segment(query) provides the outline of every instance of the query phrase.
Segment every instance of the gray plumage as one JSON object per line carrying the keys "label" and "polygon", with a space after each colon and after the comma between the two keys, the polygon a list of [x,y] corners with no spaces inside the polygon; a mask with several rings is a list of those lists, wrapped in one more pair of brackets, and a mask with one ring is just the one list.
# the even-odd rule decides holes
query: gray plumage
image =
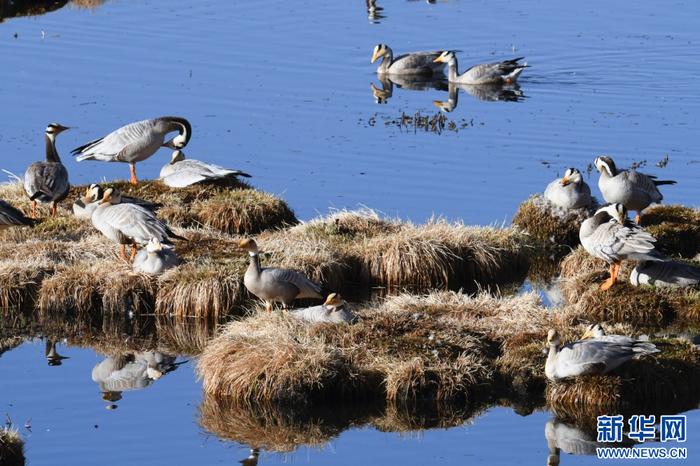
{"label": "gray plumage", "polygon": [[[161,147],[169,147],[173,149],[180,149],[185,147],[191,138],[192,132],[190,123],[185,118],[170,116],[147,120],[143,120],[126,125],[101,138],[89,142],[77,148],[72,151],[78,161],[89,160],[95,160],[111,162],[123,162],[131,164],[131,183],[137,183],[134,164],[151,156]],[[166,142],[165,139],[168,134],[177,131],[178,135]]]}
{"label": "gray plumage", "polygon": [[437,51],[423,51],[408,53],[394,57],[392,49],[385,44],[377,44],[374,48],[370,63],[373,63],[381,57],[382,61],[377,68],[377,74],[400,75],[412,75],[433,76],[442,74],[445,65],[434,61],[441,53]]}
{"label": "gray plumage", "polygon": [[568,168],[563,178],[552,181],[545,190],[544,195],[546,199],[558,207],[568,210],[586,208],[591,206],[592,201],[590,188],[583,179],[581,173],[575,168]]}
{"label": "gray plumage", "polygon": [[646,261],[638,264],[633,270],[630,275],[630,283],[635,286],[647,285],[664,288],[675,287],[694,287],[700,285],[700,267],[695,266],[681,262],[673,261],[660,262],[656,261]]}
{"label": "gray plumage", "polygon": [[[75,200],[72,206],[72,210],[75,217],[84,220],[91,220],[92,214],[97,207],[104,194],[103,188],[97,184],[91,184],[87,189],[85,195]],[[121,195],[121,203],[131,203],[139,205],[154,212],[160,205],[143,199]]]}
{"label": "gray plumage", "polygon": [[551,380],[555,381],[571,377],[592,374],[604,374],[616,369],[626,362],[635,357],[648,354],[652,352],[656,352],[656,348],[653,344],[644,342],[631,344],[594,339],[575,342],[561,346],[560,337],[556,331],[550,330],[547,340],[549,347],[549,351],[545,366],[545,374]]}
{"label": "gray plumage", "polygon": [[661,202],[663,197],[657,186],[667,184],[673,184],[677,182],[670,180],[657,180],[656,177],[640,173],[635,170],[619,170],[612,159],[606,156],[602,156],[595,159],[595,165],[600,174],[598,185],[605,201],[609,203],[619,203],[625,206],[628,210],[640,212],[651,204]]}
{"label": "gray plumage", "polygon": [[169,269],[176,267],[179,263],[179,259],[173,250],[169,247],[160,243],[156,238],[152,238],[146,247],[139,250],[133,262],[133,270],[137,272],[153,275],[161,274]]}
{"label": "gray plumage", "polygon": [[449,83],[448,90],[448,101],[436,100],[433,101],[433,105],[445,112],[451,112],[458,106],[459,96],[459,91],[461,90],[469,94],[473,97],[480,101],[488,101],[493,102],[497,101],[512,102],[516,102],[520,100],[524,97],[522,92],[517,84],[508,85],[500,84],[483,84],[479,85],[471,84],[467,84]]}
{"label": "gray plumage", "polygon": [[70,187],[67,170],[61,161],[56,148],[56,136],[68,128],[58,124],[52,123],[47,126],[45,134],[45,161],[32,163],[25,172],[23,185],[26,193],[32,201],[44,203],[53,203],[52,211],[55,215],[55,205],[67,197]]}
{"label": "gray plumage", "polygon": [[266,267],[261,267],[256,243],[252,240],[243,240],[239,243],[239,247],[249,252],[250,258],[250,263],[244,275],[244,284],[248,291],[265,302],[267,309],[271,310],[273,302],[281,303],[285,308],[291,305],[295,299],[311,298],[320,299],[322,290],[321,286],[313,282],[300,272],[289,269]]}
{"label": "gray plumage", "polygon": [[633,346],[639,350],[645,351],[649,354],[659,352],[659,350],[653,344],[643,340],[623,335],[618,335],[614,334],[610,335],[606,333],[603,326],[599,323],[589,325],[586,331],[582,337],[582,340],[593,339],[621,344],[624,345],[629,345]]}
{"label": "gray plumage", "polygon": [[469,85],[515,83],[524,69],[529,66],[526,62],[522,63],[517,63],[525,57],[520,57],[500,62],[488,63],[474,65],[461,74],[459,74],[458,67],[458,62],[455,53],[451,51],[444,51],[435,59],[439,62],[448,64],[448,81],[452,83],[465,84]]}
{"label": "gray plumage", "polygon": [[178,188],[189,186],[193,184],[208,181],[231,179],[235,179],[239,176],[246,177],[252,177],[243,171],[229,169],[216,165],[192,159],[186,159],[184,152],[177,150],[173,152],[171,162],[163,166],[160,172],[160,179],[168,186]]}
{"label": "gray plumage", "polygon": [[290,311],[289,315],[294,318],[311,323],[352,323],[356,318],[354,313],[348,306],[346,302],[335,293],[331,293],[324,304],[296,310]]}
{"label": "gray plumage", "polygon": [[652,235],[621,217],[627,214],[621,204],[614,204],[600,208],[592,217],[585,220],[580,227],[579,236],[582,245],[589,254],[605,261],[609,264],[618,263],[625,259],[640,261],[662,261],[666,258],[654,248],[656,240]]}
{"label": "gray plumage", "polygon": [[29,226],[33,225],[34,221],[26,216],[19,210],[3,200],[0,200],[0,230],[15,226]]}
{"label": "gray plumage", "polygon": [[[177,366],[175,362],[177,357],[157,352],[144,352],[140,353],[130,354],[107,358],[95,366],[92,371],[92,380],[98,384],[100,393],[119,394],[124,391],[141,389],[146,387],[166,373],[173,371]],[[118,395],[117,399],[122,398]]]}

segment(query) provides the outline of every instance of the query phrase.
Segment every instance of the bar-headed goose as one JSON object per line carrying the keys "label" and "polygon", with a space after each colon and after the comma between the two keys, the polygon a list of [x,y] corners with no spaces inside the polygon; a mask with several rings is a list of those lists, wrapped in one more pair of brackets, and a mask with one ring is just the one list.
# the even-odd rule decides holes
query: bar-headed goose
{"label": "bar-headed goose", "polygon": [[51,215],[55,216],[57,212],[57,204],[68,196],[70,187],[67,170],[61,161],[56,148],[56,136],[69,128],[56,123],[52,123],[47,126],[45,133],[45,142],[46,148],[45,161],[32,163],[24,174],[24,189],[32,203],[32,216],[36,217],[37,202],[51,203]]}

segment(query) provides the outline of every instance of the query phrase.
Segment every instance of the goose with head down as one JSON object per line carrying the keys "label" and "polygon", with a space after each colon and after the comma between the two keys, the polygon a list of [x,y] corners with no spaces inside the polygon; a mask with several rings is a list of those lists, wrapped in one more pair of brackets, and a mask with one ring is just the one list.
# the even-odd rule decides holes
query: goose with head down
{"label": "goose with head down", "polygon": [[379,43],[374,48],[370,63],[372,64],[380,58],[383,58],[377,69],[377,73],[381,75],[408,75],[430,77],[442,74],[444,69],[445,65],[436,61],[440,53],[436,51],[424,51],[408,53],[394,57],[392,49],[387,44]]}
{"label": "goose with head down", "polygon": [[598,185],[605,201],[609,203],[619,203],[623,205],[630,211],[637,211],[636,221],[638,225],[641,220],[641,212],[651,204],[661,202],[663,197],[657,186],[677,184],[672,180],[657,180],[655,176],[646,175],[631,169],[618,169],[610,156],[600,156],[595,159],[594,164],[600,175]]}
{"label": "goose with head down", "polygon": [[648,261],[666,261],[665,257],[656,249],[654,244],[656,240],[652,235],[630,222],[627,218],[627,211],[622,204],[610,204],[597,210],[595,214],[582,223],[579,232],[579,237],[582,245],[587,252],[593,256],[603,260],[610,265],[610,277],[601,285],[601,289],[607,290],[615,283],[623,260]]}
{"label": "goose with head down", "polygon": [[244,275],[244,284],[248,291],[265,302],[267,311],[271,311],[273,303],[277,302],[282,304],[285,309],[291,305],[297,299],[309,298],[322,299],[322,287],[313,282],[300,272],[291,269],[268,267],[262,267],[260,263],[258,246],[253,239],[244,239],[239,242],[239,248],[247,251],[250,257],[250,263]]}
{"label": "goose with head down", "polygon": [[568,168],[562,178],[552,181],[547,187],[544,193],[545,198],[553,204],[560,208],[568,210],[586,208],[591,206],[592,201],[590,188],[587,183],[583,180],[581,172],[575,168]]}
{"label": "goose with head down", "polygon": [[530,66],[526,62],[518,63],[525,57],[520,57],[499,62],[478,64],[471,67],[461,74],[458,72],[458,63],[455,52],[447,50],[440,52],[434,61],[438,63],[446,63],[448,66],[448,82],[453,83],[472,85],[489,84],[511,84],[515,83],[525,68]]}
{"label": "goose with head down", "polygon": [[121,203],[121,193],[114,188],[107,188],[93,213],[91,219],[94,226],[107,237],[120,245],[120,256],[126,259],[125,248],[127,244],[132,246],[131,257],[132,261],[136,254],[137,246],[145,246],[153,237],[162,243],[171,244],[171,239],[185,239],[175,234],[166,224],[159,220],[153,212],[141,206],[130,203]]}
{"label": "goose with head down", "polygon": [[[103,137],[89,142],[77,148],[72,151],[78,161],[91,160],[128,163],[130,167],[130,182],[136,186],[138,182],[135,169],[135,164],[148,158],[152,155],[161,147],[168,147],[172,149],[182,149],[188,144],[192,135],[192,129],[190,123],[183,117],[169,116],[139,121],[123,126]],[[178,134],[168,141],[164,140],[168,134],[176,131]]]}
{"label": "goose with head down", "polygon": [[639,348],[645,348],[648,354],[659,352],[659,350],[652,343],[627,336],[612,334],[607,334],[603,327],[599,322],[594,324],[590,324],[582,336],[582,340],[593,339],[612,342],[627,345],[632,345]]}
{"label": "goose with head down", "polygon": [[549,347],[547,359],[545,365],[545,374],[547,378],[553,381],[590,374],[604,374],[616,369],[626,362],[635,357],[652,353],[658,351],[652,343],[642,342],[628,343],[593,339],[578,341],[563,345],[559,334],[555,329],[550,329],[547,336],[547,343]]}
{"label": "goose with head down", "polygon": [[157,275],[162,273],[169,269],[176,267],[179,263],[179,259],[170,245],[162,244],[156,237],[152,237],[144,249],[143,247],[136,255],[132,266],[134,271],[152,275]]}
{"label": "goose with head down", "polygon": [[187,159],[183,151],[179,150],[175,150],[172,155],[170,162],[162,167],[160,174],[160,179],[168,186],[176,188],[180,188],[207,181],[234,179],[239,176],[250,178],[252,176],[240,170],[228,169],[214,164],[192,159]]}
{"label": "goose with head down", "polygon": [[70,187],[67,170],[61,161],[56,148],[56,136],[69,128],[53,122],[47,126],[45,133],[45,142],[46,148],[45,161],[32,163],[25,173],[23,183],[25,191],[32,203],[32,216],[36,218],[37,202],[51,203],[51,215],[56,216],[58,203],[67,197]]}
{"label": "goose with head down", "polygon": [[354,321],[355,316],[351,309],[348,308],[347,303],[338,293],[331,293],[322,305],[316,306],[290,311],[289,315],[300,320],[312,323],[350,323]]}

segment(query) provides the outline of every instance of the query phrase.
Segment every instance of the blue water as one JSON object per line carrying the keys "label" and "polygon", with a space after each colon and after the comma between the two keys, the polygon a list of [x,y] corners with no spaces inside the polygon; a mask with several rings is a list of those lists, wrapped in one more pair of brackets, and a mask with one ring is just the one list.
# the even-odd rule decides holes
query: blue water
{"label": "blue water", "polygon": [[[699,205],[697,133],[700,99],[696,88],[700,72],[700,5],[696,2],[562,2],[553,0],[420,2],[416,1],[379,1],[383,17],[370,22],[364,2],[181,0],[109,1],[94,9],[77,9],[74,4],[38,17],[8,19],[0,24],[0,106],[3,116],[0,134],[0,167],[20,175],[28,164],[43,157],[43,129],[53,120],[76,128],[61,135],[57,143],[74,184],[127,177],[126,165],[73,161],[68,150],[130,121],[168,114],[185,115],[194,125],[194,137],[185,152],[190,156],[249,171],[256,187],[283,196],[303,220],[335,208],[367,207],[419,222],[436,214],[477,224],[507,223],[521,201],[572,165],[584,170],[597,154],[612,154],[620,167],[646,159],[645,171],[679,181],[663,190],[667,202]],[[116,409],[109,411],[89,373],[104,357],[90,349],[62,348],[68,358],[61,367],[47,367],[40,342],[27,343],[0,356],[0,408],[21,426],[30,419],[31,432],[23,428],[30,465],[234,463],[248,456],[248,448],[203,432],[197,422],[201,391],[189,361],[143,390],[125,392]],[[285,454],[262,452],[260,464],[443,463],[544,464],[548,453],[543,432],[549,412],[520,417],[507,408],[493,408],[463,427],[400,435],[361,426],[345,432],[324,448],[304,448]],[[468,127],[439,134],[404,129],[385,123],[405,114],[435,115],[434,100],[448,100],[446,88],[417,91],[396,87],[386,104],[376,104],[369,85],[381,86],[369,62],[373,45],[382,41],[399,51],[458,48],[461,69],[472,63],[524,55],[531,65],[519,82],[523,96],[518,102],[483,102],[460,90],[458,104],[446,117]],[[155,178],[170,154],[164,149],[137,167],[140,178]],[[688,413],[690,457],[700,446],[698,410]],[[563,455],[563,464],[598,464],[594,458]],[[654,165],[667,155],[670,163],[663,168]],[[597,194],[595,173],[586,178]]]}

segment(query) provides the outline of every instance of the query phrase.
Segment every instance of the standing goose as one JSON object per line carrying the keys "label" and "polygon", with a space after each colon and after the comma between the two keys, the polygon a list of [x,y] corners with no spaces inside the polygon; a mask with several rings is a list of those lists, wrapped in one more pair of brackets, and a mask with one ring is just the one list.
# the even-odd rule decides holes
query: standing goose
{"label": "standing goose", "polygon": [[664,288],[679,287],[692,287],[700,285],[700,268],[696,266],[675,261],[658,262],[650,261],[646,261],[638,264],[633,270],[630,275],[630,283],[634,286],[647,285]]}
{"label": "standing goose", "polygon": [[179,259],[170,246],[162,244],[158,239],[154,237],[148,243],[145,248],[142,248],[136,255],[134,259],[133,266],[134,271],[152,275],[160,274],[171,268],[176,267],[179,263]]}
{"label": "standing goose", "polygon": [[651,343],[645,341],[622,335],[607,335],[601,323],[599,323],[589,325],[582,336],[582,340],[593,339],[617,343],[627,345],[632,345],[641,348],[645,348],[649,354],[659,352],[659,350]]}
{"label": "standing goose", "polygon": [[429,77],[442,74],[444,69],[445,64],[441,64],[435,61],[440,53],[436,51],[430,52],[423,51],[404,54],[394,58],[392,49],[387,44],[377,44],[374,48],[370,63],[372,64],[381,57],[382,61],[377,68],[377,73],[381,75],[420,75]]}
{"label": "standing goose", "polygon": [[[85,195],[80,197],[74,201],[72,208],[75,217],[84,220],[90,220],[94,211],[97,207],[104,194],[103,188],[97,184],[91,184],[86,190]],[[142,199],[121,195],[121,203],[131,203],[139,205],[154,212],[161,205]]]}
{"label": "standing goose", "polygon": [[[136,186],[138,182],[135,169],[135,164],[146,159],[152,155],[161,147],[168,147],[174,149],[183,149],[188,143],[192,134],[191,124],[184,118],[172,116],[163,117],[135,122],[124,126],[101,138],[92,141],[77,148],[72,151],[78,161],[93,160],[130,163],[130,182]],[[179,134],[166,142],[165,138],[169,133],[177,131]]]}
{"label": "standing goose", "polygon": [[144,246],[154,237],[162,243],[171,244],[171,238],[178,239],[185,239],[173,233],[168,226],[157,218],[153,212],[139,205],[128,203],[121,203],[121,195],[119,191],[113,188],[107,188],[104,193],[103,197],[91,217],[93,225],[102,233],[113,241],[120,244],[120,256],[126,259],[125,246],[129,243],[132,247],[130,260],[134,259],[137,249],[137,245]]}
{"label": "standing goose", "polygon": [[654,244],[656,240],[652,235],[633,224],[627,220],[625,207],[621,204],[611,204],[598,209],[594,215],[583,222],[579,231],[579,237],[582,245],[589,254],[605,261],[610,265],[610,276],[601,286],[601,290],[607,290],[615,283],[621,267],[621,261],[625,259],[639,261],[662,261],[667,260],[660,252],[656,250]]}
{"label": "standing goose", "polygon": [[347,306],[347,304],[338,293],[330,293],[323,305],[309,307],[304,309],[295,310],[290,312],[290,316],[306,322],[315,323],[350,323],[355,319],[355,315]]}
{"label": "standing goose", "polygon": [[239,242],[239,247],[247,251],[250,257],[250,263],[244,276],[244,284],[248,291],[265,302],[267,311],[271,311],[274,302],[280,302],[286,310],[296,299],[311,298],[322,299],[321,286],[311,281],[303,274],[295,270],[269,267],[265,268],[261,267],[258,247],[255,241],[251,239],[246,239]]}
{"label": "standing goose", "polygon": [[606,202],[623,204],[630,211],[637,211],[636,221],[639,225],[641,218],[641,211],[653,203],[661,202],[663,197],[657,186],[677,184],[672,180],[657,180],[655,176],[643,174],[631,169],[627,170],[618,170],[612,158],[605,156],[596,157],[594,164],[600,173],[598,186]]}
{"label": "standing goose", "polygon": [[44,162],[35,162],[29,166],[24,176],[24,188],[32,203],[32,216],[36,217],[37,202],[51,203],[51,215],[55,216],[57,212],[57,203],[61,201],[67,197],[70,187],[67,170],[61,161],[56,148],[56,136],[69,128],[53,122],[47,126],[45,134],[46,153]]}
{"label": "standing goose", "polygon": [[33,220],[27,217],[19,210],[3,200],[0,200],[0,230],[15,226],[30,226],[34,224]]}
{"label": "standing goose", "polygon": [[179,150],[175,150],[172,155],[170,162],[161,168],[160,175],[160,179],[168,186],[176,188],[180,188],[204,181],[231,179],[235,179],[237,176],[250,177],[252,176],[239,170],[232,170],[216,165],[192,159],[186,159],[183,151]]}
{"label": "standing goose", "polygon": [[559,333],[552,328],[548,333],[547,342],[549,349],[545,367],[545,374],[549,380],[556,381],[567,378],[590,374],[605,374],[619,367],[632,358],[658,351],[653,344],[644,342],[627,343],[607,341],[596,339],[578,341],[562,346]]}
{"label": "standing goose", "polygon": [[517,62],[525,57],[520,57],[500,62],[492,63],[478,64],[471,67],[461,74],[458,71],[458,64],[455,52],[451,51],[443,51],[434,60],[435,62],[448,64],[448,81],[452,83],[465,84],[511,84],[516,82],[519,76],[525,68],[529,66],[526,62],[521,64]]}
{"label": "standing goose", "polygon": [[590,206],[592,202],[590,188],[587,183],[583,180],[582,175],[576,168],[568,168],[562,178],[552,181],[547,187],[544,193],[545,198],[555,205],[566,210],[586,208]]}

